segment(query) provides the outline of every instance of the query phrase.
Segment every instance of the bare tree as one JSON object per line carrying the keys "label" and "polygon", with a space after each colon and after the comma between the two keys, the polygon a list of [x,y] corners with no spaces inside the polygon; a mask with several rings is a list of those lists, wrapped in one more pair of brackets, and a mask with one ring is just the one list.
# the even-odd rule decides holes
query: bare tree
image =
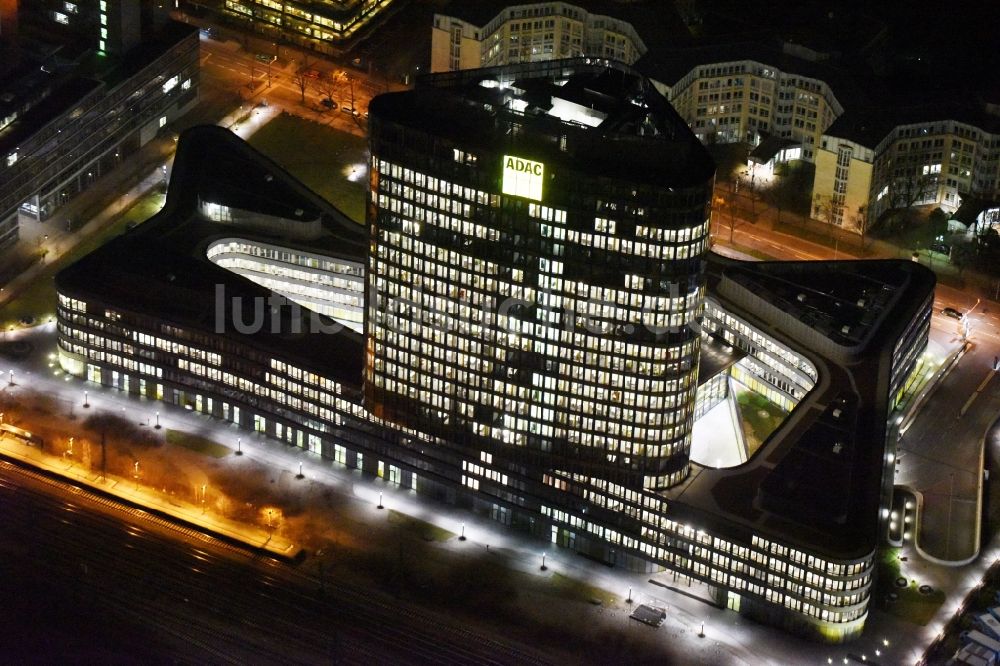
{"label": "bare tree", "polygon": [[332,103],[335,97],[339,97],[345,82],[345,76],[343,72],[322,72],[314,80],[314,86],[317,93],[322,97]]}
{"label": "bare tree", "polygon": [[862,250],[865,249],[868,224],[868,213],[866,204],[858,207],[857,211],[851,217],[851,221],[855,229],[861,236]]}
{"label": "bare tree", "polygon": [[938,181],[936,174],[921,174],[915,169],[911,169],[905,176],[894,179],[891,183],[889,194],[893,207],[907,209],[924,200],[933,193]]}
{"label": "bare tree", "polygon": [[305,94],[310,82],[316,76],[316,72],[312,68],[312,62],[307,54],[303,56],[302,66],[295,73],[292,78],[293,83],[300,89],[301,103],[305,104]]}
{"label": "bare tree", "polygon": [[825,195],[817,194],[814,198],[813,212],[815,217],[829,224],[832,229],[843,208],[843,204],[839,202],[831,195]]}
{"label": "bare tree", "polygon": [[356,92],[355,90],[356,78],[344,72],[344,78],[347,84],[349,92],[350,105],[349,105],[352,110],[356,110]]}

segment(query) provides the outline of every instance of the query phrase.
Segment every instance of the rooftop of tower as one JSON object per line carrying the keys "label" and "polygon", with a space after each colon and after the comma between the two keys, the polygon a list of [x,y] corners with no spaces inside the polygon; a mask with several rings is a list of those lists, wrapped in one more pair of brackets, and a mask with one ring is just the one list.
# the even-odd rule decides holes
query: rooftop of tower
{"label": "rooftop of tower", "polygon": [[422,78],[414,90],[378,96],[370,105],[373,134],[378,134],[380,123],[393,122],[457,144],[470,151],[480,149],[500,154],[514,146],[522,157],[568,166],[573,170],[657,186],[680,187],[704,183],[713,176],[715,166],[708,153],[667,100],[654,87],[649,80],[628,66],[606,59],[576,58],[437,74]]}

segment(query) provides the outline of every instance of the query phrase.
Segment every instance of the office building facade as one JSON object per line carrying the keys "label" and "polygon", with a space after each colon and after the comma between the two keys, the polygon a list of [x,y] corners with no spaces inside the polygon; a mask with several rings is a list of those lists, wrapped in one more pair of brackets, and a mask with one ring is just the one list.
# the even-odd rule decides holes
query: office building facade
{"label": "office building facade", "polygon": [[[966,198],[1000,200],[1000,110],[994,105],[971,106],[963,104],[939,110],[903,109],[887,110],[881,115],[885,122],[878,124],[862,123],[855,119],[837,123],[824,134],[817,162],[813,193],[816,204],[827,209],[833,223],[859,231],[891,209],[933,204],[948,213],[954,213]],[[927,117],[940,119],[923,121]]]}
{"label": "office building facade", "polygon": [[[368,228],[364,232],[223,129],[197,128],[181,139],[166,206],[155,218],[65,270],[57,277],[60,362],[67,371],[122,391],[184,405],[311,451],[394,484],[481,512],[551,542],[613,564],[648,571],[664,567],[735,611],[826,640],[846,640],[862,631],[870,604],[876,551],[891,481],[893,395],[912,373],[927,339],[934,276],[915,263],[902,261],[747,264],[708,254],[703,243],[714,168],[704,150],[647,79],[619,64],[578,60],[438,75],[412,91],[373,100]],[[724,399],[722,376],[766,392],[793,414],[746,463],[722,470],[691,463],[689,426],[698,410]],[[311,328],[305,301],[330,308],[325,333]],[[286,231],[296,219],[301,227],[280,237],[260,235],[266,218]],[[244,307],[256,299],[268,304],[258,321]],[[364,335],[356,333],[360,294]]]}
{"label": "office building facade", "polygon": [[207,14],[221,21],[237,26],[246,31],[259,34],[269,39],[292,44],[322,53],[337,54],[345,47],[362,35],[387,13],[394,0],[323,0],[319,2],[259,0],[183,0],[182,7],[196,15]]}
{"label": "office building facade", "polygon": [[543,2],[498,8],[492,3],[468,6],[455,15],[435,14],[432,28],[431,51],[431,72],[442,72],[583,56],[614,59],[631,65],[648,50],[633,25],[627,21],[564,2]]}
{"label": "office building facade", "polygon": [[[105,41],[106,54],[99,52],[99,33],[94,33],[93,45],[83,45],[74,62],[60,62],[24,53],[19,66],[11,69],[2,85],[7,93],[0,100],[0,248],[17,242],[19,223],[44,222],[68,201],[120,164],[122,160],[154,138],[159,132],[198,103],[198,30],[170,21],[157,28],[149,27],[144,40],[123,55],[113,55],[115,48]],[[79,3],[80,13],[88,5],[97,3]],[[47,21],[58,24],[58,19],[48,15]]]}

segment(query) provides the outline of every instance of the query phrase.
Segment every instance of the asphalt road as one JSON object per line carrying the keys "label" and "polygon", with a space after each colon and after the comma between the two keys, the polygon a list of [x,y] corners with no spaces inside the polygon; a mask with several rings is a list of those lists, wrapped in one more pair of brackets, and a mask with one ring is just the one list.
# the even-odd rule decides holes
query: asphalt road
{"label": "asphalt road", "polygon": [[[437,615],[407,606],[377,593],[328,580],[322,584],[295,566],[260,556],[65,485],[46,480],[6,463],[0,463],[0,538],[5,586],[41,570],[45,583],[21,589],[20,593],[43,594],[44,604],[63,607],[63,617],[100,618],[107,627],[127,627],[126,637],[110,642],[98,628],[85,644],[103,651],[101,660],[112,663],[139,660],[149,663],[327,663],[460,664],[539,663],[538,655],[459,627]],[[72,655],[61,653],[66,643],[46,640],[30,646],[16,640],[9,644],[42,662]],[[6,632],[17,618],[6,617]]]}
{"label": "asphalt road", "polygon": [[[281,67],[282,60],[270,65],[270,77],[267,65],[258,62],[236,42],[201,38],[201,86],[230,91],[253,105],[267,99],[268,104],[277,104],[291,113],[361,136],[367,136],[366,121],[343,112],[339,107],[334,110],[323,109],[318,105],[322,97],[311,79],[307,84],[305,92],[305,104],[302,103],[302,91],[294,79],[295,62]],[[354,107],[361,113],[365,112],[373,95],[380,90],[379,85],[366,77],[365,73],[352,70],[348,74],[355,80],[353,97]],[[351,104],[351,90],[349,85],[343,84],[337,90],[334,100],[340,106]],[[335,69],[329,64],[313,65],[328,70]],[[255,82],[254,88],[250,89],[251,73]]]}

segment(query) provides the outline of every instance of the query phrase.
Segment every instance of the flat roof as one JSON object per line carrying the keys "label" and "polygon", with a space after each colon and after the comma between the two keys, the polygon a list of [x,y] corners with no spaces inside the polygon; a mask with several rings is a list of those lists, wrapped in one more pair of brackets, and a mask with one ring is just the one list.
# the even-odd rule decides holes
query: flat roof
{"label": "flat roof", "polygon": [[[917,263],[901,260],[779,262],[742,262],[709,253],[709,292],[723,307],[807,359],[818,369],[818,382],[746,464],[726,469],[694,468],[691,476],[683,483],[662,493],[665,498],[676,500],[667,513],[688,514],[693,524],[731,531],[735,525],[813,551],[844,558],[862,558],[871,553],[878,543],[877,527],[882,483],[893,345],[935,288],[935,275]],[[871,308],[880,311],[850,362],[843,363],[800,338],[791,322],[801,323],[798,318],[784,316],[782,300],[759,290],[758,281],[780,275],[789,286],[792,276],[821,293],[848,295],[867,284],[886,285],[893,297]],[[774,306],[778,315],[763,317],[722,294],[718,287],[725,276]],[[841,345],[846,341],[833,334],[826,339]],[[814,332],[830,335],[826,329],[813,327]]]}
{"label": "flat roof", "polygon": [[[126,311],[155,314],[166,323],[212,334],[216,327],[216,290],[220,286],[225,289],[227,322],[232,322],[232,297],[242,297],[245,303],[270,296],[273,292],[208,260],[205,250],[211,241],[233,236],[356,260],[365,256],[367,237],[366,230],[305,187],[267,157],[259,153],[227,129],[214,126],[198,126],[181,134],[166,205],[154,217],[84,257],[58,274],[56,279],[61,291]],[[351,387],[360,388],[364,357],[363,337],[346,327],[335,333],[309,333],[308,319],[314,314],[303,306],[298,317],[294,317],[292,308],[282,308],[280,330],[244,334],[227,325],[226,336]],[[320,216],[324,235],[307,242],[286,240],[278,229],[272,234],[260,229],[208,221],[196,213],[203,187],[211,185],[211,191],[241,191],[249,181],[263,188],[257,202],[279,197],[282,208],[300,208],[314,211]],[[271,182],[258,177],[265,172],[272,175]],[[333,321],[317,315],[328,326]]]}
{"label": "flat roof", "polygon": [[824,135],[847,139],[872,149],[896,127],[902,125],[935,123],[945,121],[956,121],[971,125],[991,134],[1000,134],[1000,116],[987,110],[986,103],[973,98],[948,96],[935,101],[922,100],[916,103],[896,99],[894,104],[852,108],[839,117],[824,131]]}
{"label": "flat roof", "polygon": [[564,167],[567,172],[588,174],[658,187],[686,187],[705,183],[714,174],[715,166],[709,154],[666,99],[640,73],[620,63],[599,59],[578,58],[436,74],[422,78],[415,90],[379,95],[369,104],[371,133],[375,137],[388,122],[463,146],[467,150],[504,154],[519,148],[522,157]]}

